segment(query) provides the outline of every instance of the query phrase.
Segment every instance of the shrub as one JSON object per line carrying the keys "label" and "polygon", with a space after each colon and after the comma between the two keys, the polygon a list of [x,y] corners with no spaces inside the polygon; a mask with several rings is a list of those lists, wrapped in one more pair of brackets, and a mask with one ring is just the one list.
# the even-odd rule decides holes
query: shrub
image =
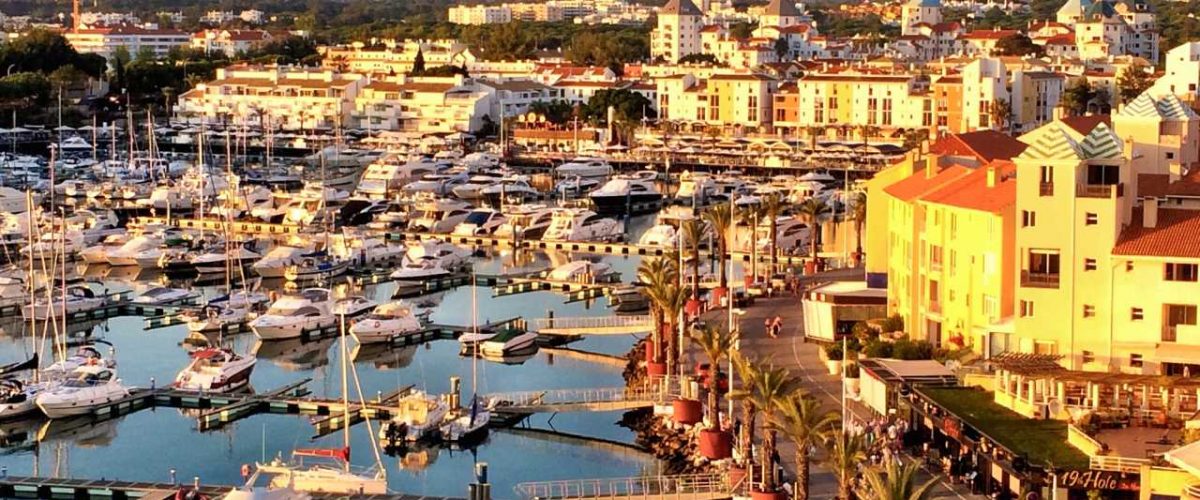
{"label": "shrub", "polygon": [[837,342],[825,346],[825,352],[828,359],[833,360],[840,360],[844,357],[844,353],[841,342]]}
{"label": "shrub", "polygon": [[887,358],[892,357],[893,351],[893,343],[876,339],[865,346],[863,353],[870,358]]}
{"label": "shrub", "polygon": [[857,339],[867,339],[876,337],[877,335],[876,331],[871,325],[864,321],[861,321],[854,324],[851,330],[851,334]]}
{"label": "shrub", "polygon": [[880,327],[883,333],[889,333],[903,331],[904,327],[903,319],[898,315],[893,315],[880,322]]}
{"label": "shrub", "polygon": [[906,360],[925,360],[932,359],[933,355],[933,346],[926,340],[914,341],[906,338],[895,341],[892,350],[892,356],[897,359]]}

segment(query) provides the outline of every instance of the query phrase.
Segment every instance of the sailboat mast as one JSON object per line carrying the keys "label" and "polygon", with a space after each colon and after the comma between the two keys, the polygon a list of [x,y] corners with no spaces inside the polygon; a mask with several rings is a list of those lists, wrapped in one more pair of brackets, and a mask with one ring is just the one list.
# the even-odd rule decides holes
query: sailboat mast
{"label": "sailboat mast", "polygon": [[[344,441],[343,439],[344,449],[349,449],[350,445],[350,419],[348,381],[348,355],[345,322],[345,316],[344,311],[339,316],[339,323],[341,351],[340,355],[342,376],[342,386]],[[345,469],[348,473],[350,469],[350,463],[347,456],[345,463]]]}
{"label": "sailboat mast", "polygon": [[28,260],[28,271],[27,280],[29,304],[31,311],[29,315],[30,338],[33,345],[34,353],[38,356],[39,362],[39,366],[35,367],[34,374],[34,382],[40,382],[40,361],[42,357],[39,352],[39,347],[43,344],[37,341],[36,328],[36,317],[35,276],[34,265],[33,244],[36,240],[33,236],[35,228],[33,220],[33,199],[32,192],[27,186],[26,190],[27,216],[27,225],[29,233],[29,239],[31,243],[31,249]]}
{"label": "sailboat mast", "polygon": [[478,326],[477,315],[477,276],[474,270],[472,270],[472,326],[473,338],[477,341],[473,342],[474,348],[474,355],[472,358],[472,401],[477,393],[477,364],[479,356]]}

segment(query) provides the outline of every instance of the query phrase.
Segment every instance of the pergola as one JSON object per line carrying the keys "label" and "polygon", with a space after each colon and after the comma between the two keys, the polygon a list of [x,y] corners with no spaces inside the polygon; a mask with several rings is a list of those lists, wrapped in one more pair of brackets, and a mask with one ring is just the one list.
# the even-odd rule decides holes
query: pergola
{"label": "pergola", "polygon": [[1200,378],[1068,370],[1058,363],[1062,356],[1043,354],[1004,353],[989,360],[995,366],[995,399],[998,403],[1030,418],[1051,418],[1064,420],[1076,418],[1083,412],[1114,413],[1137,420],[1156,419],[1163,422],[1169,419],[1186,420],[1193,418],[1198,411],[1197,402],[1200,398]]}

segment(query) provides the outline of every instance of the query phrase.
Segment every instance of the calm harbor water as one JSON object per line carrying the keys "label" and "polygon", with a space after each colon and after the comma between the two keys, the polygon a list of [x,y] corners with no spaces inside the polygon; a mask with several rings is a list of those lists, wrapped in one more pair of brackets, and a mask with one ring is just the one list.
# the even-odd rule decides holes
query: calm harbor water
{"label": "calm harbor water", "polygon": [[[182,483],[197,477],[205,484],[235,484],[241,482],[240,466],[306,447],[341,447],[342,433],[313,440],[314,429],[305,415],[255,415],[213,432],[199,433],[193,414],[175,408],[147,409],[103,423],[40,420],[0,424],[0,463],[10,474],[167,481],[173,468]],[[516,498],[515,486],[520,482],[589,478],[623,477],[658,473],[660,465],[652,456],[575,439],[554,439],[517,431],[497,430],[474,450],[424,449],[383,457],[391,490],[407,493],[464,497],[476,462],[488,462],[495,498]],[[450,376],[462,377],[465,398],[472,392],[472,359],[460,356],[457,341],[441,340],[400,349],[347,346],[366,399],[411,384],[432,393],[448,392]],[[189,335],[184,325],[148,329],[142,316],[123,316],[71,328],[114,343],[121,379],[132,386],[166,385],[188,362]],[[335,339],[312,342],[287,341],[261,344],[248,331],[222,339],[242,353],[254,352],[258,360],[251,382],[256,391],[266,391],[308,378],[314,396],[341,397],[341,347]],[[565,295],[543,291],[494,298],[492,288],[466,286],[422,298],[436,304],[429,320],[440,324],[470,325],[473,299],[479,323],[515,317],[539,318],[551,311],[558,317],[611,315],[606,298],[568,303]],[[514,365],[478,360],[478,393],[621,386],[623,382],[619,368],[539,353]],[[622,412],[533,415],[524,426],[631,444],[634,433],[617,425]],[[585,255],[504,252],[474,259],[479,274],[499,274],[549,268]],[[0,324],[0,364],[25,359],[33,348],[18,317]],[[84,275],[102,277],[113,291],[165,280],[162,276],[126,270],[87,269]],[[635,340],[631,335],[590,337],[572,344],[573,348],[623,356]],[[368,278],[335,285],[380,302],[389,301],[395,285],[384,278],[374,285]],[[373,464],[372,435],[361,423],[352,429],[353,464]],[[626,283],[634,279],[639,257],[585,257],[610,263]],[[195,288],[207,298],[224,292],[219,284]],[[629,224],[634,237],[651,223],[648,217]]]}

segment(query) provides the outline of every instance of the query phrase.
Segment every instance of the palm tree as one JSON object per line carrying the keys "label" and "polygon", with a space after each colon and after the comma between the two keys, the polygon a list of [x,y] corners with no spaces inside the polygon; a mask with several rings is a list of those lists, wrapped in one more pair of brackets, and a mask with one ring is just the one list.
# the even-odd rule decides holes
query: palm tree
{"label": "palm tree", "polygon": [[993,127],[1003,131],[1007,131],[1011,113],[1011,107],[1009,101],[1003,98],[997,98],[992,100],[989,106],[989,114],[993,123]]}
{"label": "palm tree", "polygon": [[810,150],[815,151],[817,146],[817,141],[820,136],[824,134],[826,130],[824,126],[810,126],[806,128],[806,132],[810,139]]}
{"label": "palm tree", "polygon": [[862,230],[867,214],[866,197],[865,193],[859,192],[852,196],[848,214],[854,224],[856,239],[856,253],[861,259],[862,251]]}
{"label": "palm tree", "polygon": [[807,500],[808,496],[809,474],[811,458],[811,453],[815,447],[823,445],[839,420],[839,415],[835,412],[821,412],[821,404],[817,399],[799,390],[777,403],[776,409],[778,413],[768,423],[770,430],[782,433],[792,441],[796,448],[796,488],[793,495],[796,500]]}
{"label": "palm tree", "polygon": [[680,227],[680,235],[684,240],[690,251],[690,257],[692,260],[692,298],[695,299],[699,297],[699,281],[700,251],[699,252],[700,243],[704,236],[704,229],[701,219],[693,218],[683,221]]}
{"label": "palm tree", "polygon": [[637,270],[638,279],[647,285],[642,291],[650,302],[651,306],[650,311],[654,328],[652,333],[653,353],[652,360],[656,363],[662,362],[661,358],[663,345],[661,335],[663,329],[665,314],[654,299],[653,290],[676,283],[678,278],[676,264],[673,259],[665,258],[649,258],[642,261]]}
{"label": "palm tree", "polygon": [[915,461],[900,465],[890,460],[886,467],[884,476],[875,470],[868,470],[865,477],[866,483],[862,496],[863,500],[926,500],[930,497],[937,480],[933,478],[919,485],[917,475],[920,469]]}
{"label": "palm tree", "polygon": [[810,256],[815,260],[817,256],[818,240],[820,235],[821,219],[832,210],[827,203],[821,199],[817,198],[808,198],[798,206],[797,211],[802,218],[810,225],[810,244],[811,242]]}
{"label": "palm tree", "polygon": [[665,335],[665,341],[660,345],[666,349],[668,373],[675,369],[677,359],[675,341],[677,326],[682,326],[678,321],[688,298],[688,290],[684,287],[679,286],[676,282],[657,284],[651,287],[647,291],[650,300],[658,310],[662,320],[660,338]]}
{"label": "palm tree", "polygon": [[842,431],[837,433],[827,444],[826,448],[829,452],[827,462],[831,470],[836,474],[839,485],[839,498],[843,500],[850,500],[852,496],[853,479],[857,474],[859,465],[866,459],[866,444],[863,436]]}
{"label": "palm tree", "polygon": [[[773,363],[749,360],[735,350],[732,357],[742,383],[741,390],[731,390],[729,394],[730,399],[742,400],[745,430],[743,439],[744,455],[748,458],[754,431],[754,412],[761,412],[767,422],[773,421],[779,403],[796,391],[797,382],[785,368],[776,367]],[[764,436],[760,463],[762,483],[761,492],[775,492],[775,477],[773,459],[775,452],[776,433],[769,429]]]}
{"label": "palm tree", "polygon": [[746,205],[738,210],[738,215],[740,222],[749,228],[748,235],[748,241],[751,254],[751,275],[754,277],[753,282],[757,282],[758,277],[757,268],[757,228],[765,212],[764,204],[759,203]]}
{"label": "palm tree", "polygon": [[778,219],[783,213],[787,207],[780,195],[776,194],[770,194],[764,200],[762,205],[764,210],[763,216],[767,218],[769,225],[769,232],[771,255],[771,273],[775,274],[778,264],[778,250],[777,246],[778,238]]}
{"label": "palm tree", "polygon": [[717,239],[718,248],[717,253],[718,258],[720,287],[727,290],[728,286],[725,261],[728,256],[729,232],[733,225],[733,215],[729,204],[718,204],[708,209],[703,213],[703,217],[709,224]]}
{"label": "palm tree", "polygon": [[720,414],[718,392],[718,384],[721,362],[733,347],[734,341],[733,334],[714,325],[708,324],[702,327],[692,328],[690,335],[691,339],[704,351],[709,361],[709,369],[708,408],[710,416],[709,429],[715,431],[720,430]]}

